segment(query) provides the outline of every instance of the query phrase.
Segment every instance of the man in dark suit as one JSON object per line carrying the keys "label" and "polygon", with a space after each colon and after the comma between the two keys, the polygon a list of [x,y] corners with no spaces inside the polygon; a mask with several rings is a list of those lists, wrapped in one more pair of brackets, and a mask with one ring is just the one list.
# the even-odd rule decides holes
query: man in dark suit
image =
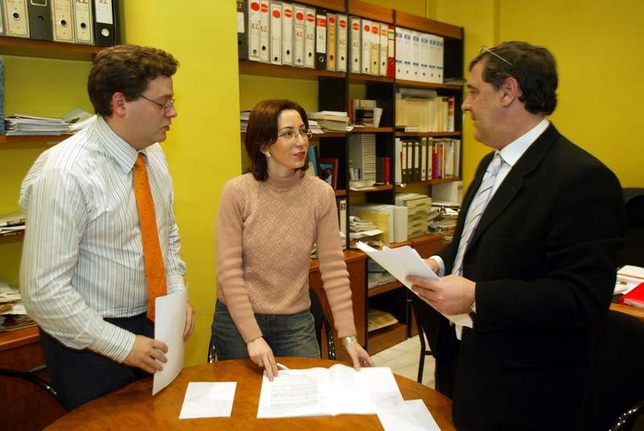
{"label": "man in dark suit", "polygon": [[[437,356],[437,369],[449,369],[451,364],[440,363],[442,358],[456,358],[453,385],[453,418],[458,430],[580,430],[589,419],[587,405],[592,388],[593,338],[597,326],[607,313],[616,278],[617,250],[623,243],[625,220],[622,191],[617,177],[597,159],[562,136],[546,118],[556,107],[557,76],[555,59],[547,49],[520,42],[508,42],[491,49],[483,49],[470,65],[469,93],[461,106],[474,120],[476,139],[495,150],[483,158],[465,196],[453,242],[438,255],[425,261],[439,275],[449,274],[438,281],[409,277],[419,297],[445,315],[472,313],[473,328],[454,327],[442,319]],[[501,167],[490,182],[486,173],[495,154]],[[482,182],[490,195],[480,215],[478,205]],[[437,375],[437,381],[449,379],[447,375]],[[473,231],[468,227],[476,217]]]}

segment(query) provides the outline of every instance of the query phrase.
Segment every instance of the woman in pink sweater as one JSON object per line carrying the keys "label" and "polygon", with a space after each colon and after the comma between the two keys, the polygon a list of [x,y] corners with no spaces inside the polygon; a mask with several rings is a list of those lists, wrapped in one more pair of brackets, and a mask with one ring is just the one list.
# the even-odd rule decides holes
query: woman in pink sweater
{"label": "woman in pink sweater", "polygon": [[246,149],[252,164],[251,172],[231,179],[224,185],[217,220],[217,264],[218,296],[212,328],[214,342],[219,360],[248,357],[259,366],[265,368],[271,380],[277,373],[276,356],[320,357],[320,353],[310,309],[308,280],[311,250],[316,243],[324,288],[332,311],[336,329],[356,369],[373,363],[367,352],[356,342],[349,279],[341,246],[334,190],[328,183],[305,173],[308,167],[307,153],[310,133],[306,111],[296,103],[285,100],[266,100],[257,104],[250,114],[245,140]]}

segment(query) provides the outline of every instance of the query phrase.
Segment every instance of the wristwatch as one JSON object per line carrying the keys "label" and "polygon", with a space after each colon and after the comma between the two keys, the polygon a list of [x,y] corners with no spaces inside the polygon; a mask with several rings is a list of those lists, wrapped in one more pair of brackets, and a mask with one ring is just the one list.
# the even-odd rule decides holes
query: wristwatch
{"label": "wristwatch", "polygon": [[350,344],[357,342],[357,337],[354,335],[350,335],[352,336],[343,337],[341,340],[342,344],[345,348]]}

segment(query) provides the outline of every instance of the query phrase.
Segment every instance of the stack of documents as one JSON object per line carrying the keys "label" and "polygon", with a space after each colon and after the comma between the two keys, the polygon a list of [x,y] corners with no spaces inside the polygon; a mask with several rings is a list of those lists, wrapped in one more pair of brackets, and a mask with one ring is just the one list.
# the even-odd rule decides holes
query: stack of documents
{"label": "stack of documents", "polygon": [[[393,248],[384,247],[380,250],[375,249],[364,243],[358,242],[357,247],[364,252],[400,281],[400,282],[411,290],[412,284],[406,280],[407,276],[412,275],[426,278],[434,280],[440,279],[426,264],[416,250],[408,246]],[[454,324],[471,328],[473,327],[473,322],[469,314],[448,315],[442,314]]]}
{"label": "stack of documents", "polygon": [[346,131],[350,130],[349,125],[349,118],[347,112],[335,111],[321,111],[319,112],[313,112],[308,114],[309,118],[316,121],[323,130],[336,131]]}
{"label": "stack of documents", "polygon": [[25,214],[21,212],[9,214],[4,215],[0,215],[0,237],[5,236],[11,236],[21,234],[24,232],[26,219]]}
{"label": "stack of documents", "polygon": [[621,294],[623,295],[629,292],[640,284],[644,282],[644,268],[632,265],[625,265],[617,271],[616,285],[615,286],[614,294]]}
{"label": "stack of documents", "polygon": [[0,279],[0,332],[11,331],[30,326],[35,326],[36,324],[32,319],[27,316],[26,310],[21,300],[21,296],[18,289],[10,287],[5,281]]}
{"label": "stack of documents", "polygon": [[60,118],[39,117],[21,114],[16,114],[5,118],[5,129],[6,135],[59,135],[69,132],[70,124],[64,120]]}

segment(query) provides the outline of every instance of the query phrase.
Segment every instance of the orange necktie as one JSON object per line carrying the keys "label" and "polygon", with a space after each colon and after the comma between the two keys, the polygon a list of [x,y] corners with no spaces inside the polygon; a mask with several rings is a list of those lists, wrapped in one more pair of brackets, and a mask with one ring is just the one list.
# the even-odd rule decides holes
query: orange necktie
{"label": "orange necktie", "polygon": [[146,281],[148,289],[148,308],[147,315],[153,322],[155,317],[155,297],[166,295],[167,289],[165,273],[162,254],[159,241],[158,232],[155,215],[154,202],[149,185],[145,160],[145,156],[141,153],[139,153],[133,169],[133,183],[136,201],[139,214],[145,267]]}

